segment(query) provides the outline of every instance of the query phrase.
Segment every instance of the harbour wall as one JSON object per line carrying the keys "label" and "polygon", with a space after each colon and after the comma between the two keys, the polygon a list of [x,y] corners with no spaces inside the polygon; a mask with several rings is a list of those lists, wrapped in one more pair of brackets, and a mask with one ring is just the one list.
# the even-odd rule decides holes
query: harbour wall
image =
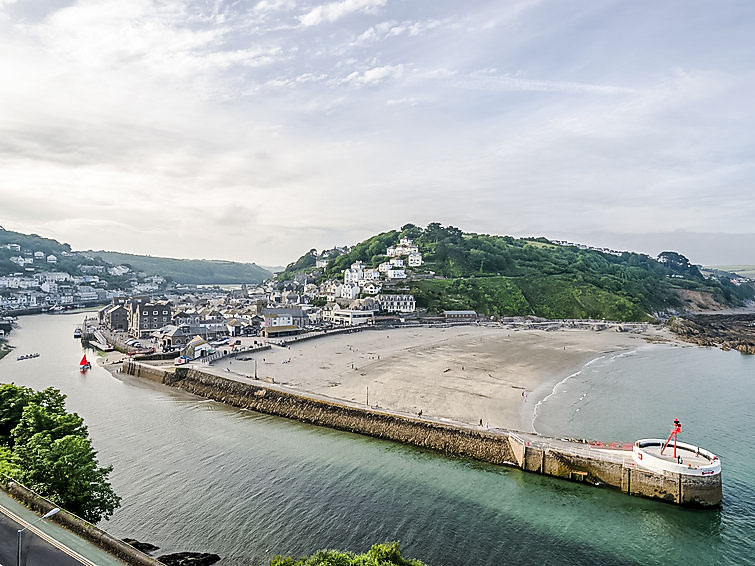
{"label": "harbour wall", "polygon": [[157,382],[236,407],[284,417],[307,423],[409,444],[453,456],[470,458],[494,464],[510,465],[526,471],[594,485],[619,489],[626,493],[684,505],[706,507],[718,505],[721,500],[721,476],[693,477],[676,473],[664,474],[644,470],[636,466],[630,456],[619,451],[595,450],[586,444],[497,429],[490,431],[458,424],[449,424],[335,402],[302,394],[283,391],[266,385],[232,380],[189,367],[161,368],[129,359],[123,362],[123,373]]}

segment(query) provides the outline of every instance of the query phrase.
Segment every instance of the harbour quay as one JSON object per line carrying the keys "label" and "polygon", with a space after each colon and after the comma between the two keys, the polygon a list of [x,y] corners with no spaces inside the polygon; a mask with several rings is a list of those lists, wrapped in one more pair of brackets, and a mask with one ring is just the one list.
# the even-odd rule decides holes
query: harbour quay
{"label": "harbour quay", "polygon": [[193,367],[170,367],[153,365],[132,359],[123,361],[121,372],[153,381],[232,406],[297,420],[302,422],[404,443],[436,451],[450,456],[470,458],[494,464],[512,466],[522,470],[594,486],[618,489],[625,493],[689,507],[716,507],[722,500],[721,462],[713,453],[690,444],[677,443],[673,457],[663,453],[662,443],[670,451],[669,440],[645,439],[629,444],[604,444],[568,439],[551,438],[532,433],[523,433],[502,429],[490,429],[374,408],[360,404],[292,390],[282,385],[235,376],[227,377],[212,374]]}

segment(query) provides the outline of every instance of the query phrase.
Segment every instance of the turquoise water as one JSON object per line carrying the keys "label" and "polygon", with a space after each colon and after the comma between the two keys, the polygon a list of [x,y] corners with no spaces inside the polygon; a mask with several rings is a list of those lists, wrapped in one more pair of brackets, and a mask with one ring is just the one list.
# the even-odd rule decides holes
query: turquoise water
{"label": "turquoise water", "polygon": [[[102,462],[116,467],[111,479],[124,504],[103,527],[118,536],[130,536],[157,544],[166,552],[181,550],[218,552],[224,565],[266,564],[273,555],[308,553],[325,546],[363,552],[373,542],[399,539],[406,554],[432,565],[565,564],[743,564],[755,553],[752,530],[755,508],[751,467],[755,462],[751,448],[736,448],[752,438],[755,358],[707,349],[649,346],[624,356],[600,359],[565,383],[539,408],[536,424],[539,431],[620,440],[662,435],[676,415],[684,422],[684,438],[714,450],[722,457],[724,468],[724,504],[720,510],[695,511],[509,469],[458,459],[448,459],[427,451],[230,408],[125,376],[116,379],[98,366],[82,377],[77,368],[81,346],[70,336],[81,315],[25,317],[12,339],[17,351],[0,362],[0,379],[38,387],[53,385],[69,395],[69,407],[85,417]],[[16,363],[15,355],[38,350],[39,359]]]}

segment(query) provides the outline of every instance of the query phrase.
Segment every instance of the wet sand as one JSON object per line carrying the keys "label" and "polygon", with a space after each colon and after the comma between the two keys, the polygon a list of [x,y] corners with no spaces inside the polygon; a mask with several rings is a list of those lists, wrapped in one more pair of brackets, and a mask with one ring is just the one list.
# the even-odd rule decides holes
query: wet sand
{"label": "wet sand", "polygon": [[[645,343],[646,335],[622,333],[611,331],[567,330],[551,331],[529,330],[510,330],[492,327],[461,326],[450,328],[412,328],[362,332],[321,338],[294,344],[285,348],[273,346],[271,350],[256,354],[259,379],[273,378],[276,382],[299,390],[344,400],[368,404],[385,409],[450,419],[471,424],[480,424],[531,432],[534,406],[550,393],[558,382],[578,371],[589,361],[610,353],[634,349]],[[254,375],[254,362],[227,358],[202,369],[222,374]]]}

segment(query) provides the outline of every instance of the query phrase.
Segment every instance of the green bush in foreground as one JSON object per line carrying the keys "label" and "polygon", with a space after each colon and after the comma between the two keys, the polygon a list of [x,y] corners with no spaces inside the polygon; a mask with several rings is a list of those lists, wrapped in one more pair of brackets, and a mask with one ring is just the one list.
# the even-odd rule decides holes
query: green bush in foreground
{"label": "green bush in foreground", "polygon": [[121,503],[107,479],[113,468],[99,466],[87,429],[82,418],[65,410],[65,395],[53,388],[38,391],[12,384],[1,384],[0,389],[0,474],[13,478],[44,497],[89,521],[95,523],[110,516]]}
{"label": "green bush in foreground", "polygon": [[349,552],[342,552],[330,550],[321,550],[308,557],[287,557],[277,556],[271,562],[270,566],[425,566],[420,560],[406,559],[401,556],[398,542],[385,543],[373,545],[367,553],[357,555]]}

